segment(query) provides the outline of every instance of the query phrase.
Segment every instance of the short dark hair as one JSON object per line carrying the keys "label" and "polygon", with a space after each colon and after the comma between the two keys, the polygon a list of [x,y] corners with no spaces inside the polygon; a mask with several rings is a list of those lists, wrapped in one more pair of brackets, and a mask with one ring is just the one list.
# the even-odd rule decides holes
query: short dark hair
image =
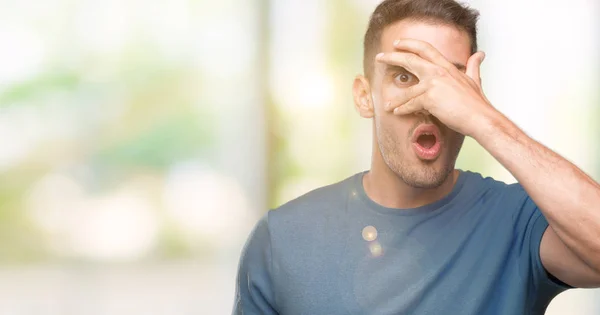
{"label": "short dark hair", "polygon": [[398,21],[407,19],[438,24],[444,24],[454,26],[466,32],[470,38],[472,54],[477,51],[477,21],[479,17],[479,12],[465,5],[452,0],[385,0],[378,5],[371,16],[364,39],[363,72],[368,79],[372,76],[375,55],[379,52],[380,46],[381,34],[386,27]]}

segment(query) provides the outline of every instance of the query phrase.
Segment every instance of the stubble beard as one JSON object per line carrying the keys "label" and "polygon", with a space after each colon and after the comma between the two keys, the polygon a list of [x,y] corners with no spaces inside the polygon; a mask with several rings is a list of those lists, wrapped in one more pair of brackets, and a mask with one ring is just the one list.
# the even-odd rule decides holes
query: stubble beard
{"label": "stubble beard", "polygon": [[[410,149],[407,153],[404,148],[400,148],[398,144],[409,140],[408,138],[404,141],[399,141],[398,136],[382,127],[379,123],[376,123],[377,140],[381,156],[388,167],[391,170],[405,183],[411,187],[425,189],[437,188],[443,184],[454,169],[455,163],[465,137],[460,135],[460,139],[455,139],[456,146],[446,147],[444,149],[451,150],[450,155],[451,159],[446,161],[425,161],[409,162],[408,155],[411,154]],[[436,165],[442,162],[441,169]]]}

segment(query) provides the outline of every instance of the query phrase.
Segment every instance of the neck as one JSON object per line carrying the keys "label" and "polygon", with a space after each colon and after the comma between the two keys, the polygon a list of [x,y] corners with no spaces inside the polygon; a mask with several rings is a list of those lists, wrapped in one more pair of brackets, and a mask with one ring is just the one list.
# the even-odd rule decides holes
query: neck
{"label": "neck", "polygon": [[368,197],[378,204],[385,207],[403,209],[415,208],[429,204],[441,199],[451,192],[455,184],[459,174],[458,170],[454,170],[441,185],[435,188],[417,188],[409,186],[390,169],[382,160],[377,162],[375,158],[370,170],[363,178],[363,186]]}

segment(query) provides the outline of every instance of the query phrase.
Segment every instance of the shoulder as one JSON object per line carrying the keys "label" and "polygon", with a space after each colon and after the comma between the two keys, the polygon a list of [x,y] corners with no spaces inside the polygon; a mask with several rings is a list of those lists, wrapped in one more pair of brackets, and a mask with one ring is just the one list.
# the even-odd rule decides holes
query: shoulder
{"label": "shoulder", "polygon": [[502,181],[497,180],[491,177],[485,177],[478,173],[470,172],[466,172],[469,177],[469,189],[474,190],[473,197],[479,207],[489,210],[490,216],[492,214],[507,218],[513,225],[516,221],[520,221],[535,214],[537,207],[519,182],[508,184]]}
{"label": "shoulder", "polygon": [[336,183],[315,189],[284,204],[268,212],[267,216],[268,226],[272,233],[287,233],[297,229],[306,229],[314,226],[324,221],[332,221],[329,219],[339,218],[339,213],[344,211],[348,202],[350,194],[356,182],[363,173],[358,173]]}
{"label": "shoulder", "polygon": [[310,215],[338,208],[346,203],[349,193],[352,189],[357,179],[363,173],[358,173],[336,183],[318,188],[287,202],[269,212],[271,216],[293,216]]}
{"label": "shoulder", "polygon": [[503,199],[508,198],[523,198],[527,196],[526,192],[518,182],[509,184],[506,183],[488,176],[484,176],[480,173],[468,171],[464,171],[464,175],[468,176],[468,189],[475,190],[482,194],[498,196]]}
{"label": "shoulder", "polygon": [[519,182],[509,184],[491,177],[485,177],[478,173],[467,171],[465,173],[468,177],[466,189],[471,191],[470,195],[470,200],[474,202],[474,207],[486,209],[490,215],[498,215],[502,217],[511,218],[513,222],[525,209],[535,210],[535,205]]}
{"label": "shoulder", "polygon": [[318,188],[288,202],[268,212],[263,218],[261,224],[263,229],[268,231],[271,252],[283,263],[294,265],[299,258],[298,253],[309,253],[318,244],[324,245],[323,240],[328,238],[329,233],[333,233],[329,239],[331,244],[332,237],[338,237],[342,234],[337,233],[343,224],[345,215],[351,192],[359,175],[358,174],[334,184]]}

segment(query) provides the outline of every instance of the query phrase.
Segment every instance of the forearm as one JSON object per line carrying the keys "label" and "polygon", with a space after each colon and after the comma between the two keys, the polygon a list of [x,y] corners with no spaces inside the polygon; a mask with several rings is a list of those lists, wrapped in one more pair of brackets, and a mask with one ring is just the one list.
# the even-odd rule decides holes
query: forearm
{"label": "forearm", "polygon": [[600,273],[600,185],[573,164],[528,136],[520,129],[500,113],[473,137],[513,175],[524,188],[543,213],[550,225],[565,245],[580,259],[590,267]]}

